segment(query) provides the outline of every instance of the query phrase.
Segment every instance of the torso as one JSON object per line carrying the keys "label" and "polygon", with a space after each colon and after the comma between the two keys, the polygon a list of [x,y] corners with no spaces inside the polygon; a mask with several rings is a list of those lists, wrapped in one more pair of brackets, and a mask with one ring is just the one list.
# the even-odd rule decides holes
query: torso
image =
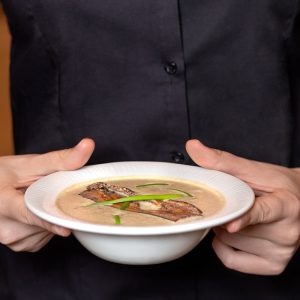
{"label": "torso", "polygon": [[[85,135],[95,139],[97,147],[90,163],[129,160],[149,160],[170,161],[191,164],[183,147],[188,138],[198,138],[210,146],[224,149],[249,158],[287,165],[299,163],[297,123],[296,98],[290,89],[289,54],[286,42],[290,35],[294,23],[296,0],[214,1],[183,0],[178,2],[173,0],[135,1],[93,1],[31,0],[3,0],[14,38],[12,55],[11,80],[15,138],[17,153],[43,152],[72,146]],[[211,236],[191,253],[179,260],[158,266],[140,267],[118,265],[103,261],[87,252],[74,240],[56,238],[39,253],[14,254],[4,247],[0,248],[1,282],[5,283],[0,289],[0,299],[100,299],[222,299],[235,297],[245,299],[261,297],[285,300],[289,292],[299,295],[299,254],[281,278],[254,277],[233,272],[221,265],[210,246]]]}

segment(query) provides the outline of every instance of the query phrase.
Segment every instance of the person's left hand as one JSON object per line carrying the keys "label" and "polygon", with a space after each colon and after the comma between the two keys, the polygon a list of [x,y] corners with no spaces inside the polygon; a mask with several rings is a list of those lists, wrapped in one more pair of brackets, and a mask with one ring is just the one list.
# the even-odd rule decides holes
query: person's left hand
{"label": "person's left hand", "polygon": [[282,273],[300,245],[300,168],[291,169],[284,167],[240,158],[227,152],[209,148],[196,140],[189,140],[186,146],[187,151],[194,162],[203,167],[225,172],[237,177],[249,184],[255,192],[256,198],[254,205],[248,212],[239,218],[221,227],[214,229],[216,235],[213,241],[213,249],[225,266],[231,269],[246,273],[265,275],[276,275]]}

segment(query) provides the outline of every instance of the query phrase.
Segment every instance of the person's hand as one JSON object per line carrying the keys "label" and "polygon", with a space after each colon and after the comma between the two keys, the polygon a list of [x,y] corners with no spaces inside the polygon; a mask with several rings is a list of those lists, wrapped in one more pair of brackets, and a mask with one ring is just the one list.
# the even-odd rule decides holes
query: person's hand
{"label": "person's hand", "polygon": [[22,251],[35,252],[42,248],[52,237],[54,233],[61,236],[69,236],[70,230],[45,222],[34,215],[25,207],[24,200],[24,192],[28,186],[41,177],[60,170],[74,170],[83,166],[89,159],[94,149],[94,142],[89,139],[84,139],[78,145],[73,148],[59,151],[55,151],[40,155],[26,155],[8,156],[0,157],[0,243],[5,245],[14,251]]}
{"label": "person's hand", "polygon": [[221,227],[214,229],[216,235],[213,241],[213,249],[225,266],[231,269],[246,273],[266,275],[274,275],[282,273],[300,245],[300,169],[291,169],[280,166],[249,160],[235,156],[227,152],[209,148],[196,140],[189,140],[186,146],[187,151],[194,162],[203,167],[225,172],[237,177],[249,184],[255,192],[256,198],[254,205],[248,212],[239,218]]}

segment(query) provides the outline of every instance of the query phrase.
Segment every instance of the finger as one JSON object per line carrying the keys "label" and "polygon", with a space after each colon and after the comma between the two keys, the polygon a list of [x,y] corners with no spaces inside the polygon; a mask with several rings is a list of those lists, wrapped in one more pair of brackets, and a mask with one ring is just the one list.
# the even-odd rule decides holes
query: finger
{"label": "finger", "polygon": [[36,252],[40,250],[53,238],[54,234],[50,233],[47,235],[37,243],[36,243],[34,247],[33,247],[29,250],[26,251],[31,252],[33,253]]}
{"label": "finger", "polygon": [[5,217],[1,217],[0,220],[1,225],[0,232],[0,243],[6,245],[12,244],[31,236],[43,232],[49,233],[49,232],[42,228],[30,225],[25,224]]}
{"label": "finger", "polygon": [[36,243],[34,247],[27,251],[30,252],[36,252],[40,250],[46,245],[50,242],[54,235],[55,234],[50,233],[47,235],[37,243]]}
{"label": "finger", "polygon": [[44,229],[55,234],[62,236],[69,236],[71,232],[70,230],[47,222],[37,217],[29,211],[25,205],[23,193],[14,190],[10,193],[6,192],[6,196],[11,195],[7,198],[5,198],[0,203],[0,215],[14,220],[24,224],[36,226]]}
{"label": "finger", "polygon": [[93,140],[89,139],[84,139],[73,148],[50,152],[45,154],[37,155],[33,155],[23,156],[19,157],[19,160],[24,160],[22,164],[21,161],[17,164],[15,162],[15,172],[22,181],[24,176],[28,180],[34,180],[41,176],[47,175],[56,171],[67,170],[74,170],[84,166],[89,159],[92,154],[94,150],[95,145]]}
{"label": "finger", "polygon": [[10,244],[7,245],[7,247],[16,252],[37,252],[51,240],[53,236],[54,235],[48,232],[44,231],[43,232],[37,233],[33,235],[27,237],[14,243]]}
{"label": "finger", "polygon": [[245,214],[239,218],[227,224],[226,228],[230,233],[237,232],[250,225],[271,223],[273,222],[277,222],[284,219],[286,216],[285,210],[286,212],[285,203],[281,199],[277,197],[273,194],[268,194],[256,198],[254,204],[250,210]]}
{"label": "finger", "polygon": [[222,262],[227,268],[241,272],[250,274],[265,275],[277,275],[281,273],[284,269],[285,265],[281,262],[272,262],[266,259],[256,255],[241,251],[234,250],[233,248],[227,245],[220,240],[216,237],[215,237],[212,244],[214,250],[216,254]]}
{"label": "finger", "polygon": [[259,224],[252,226],[248,226],[237,232],[244,236],[259,239],[267,240],[275,244],[288,247],[293,247],[298,245],[299,239],[299,225],[295,229],[295,224],[289,223],[284,220],[278,222],[270,224]]}
{"label": "finger", "polygon": [[268,240],[266,240],[259,238],[249,236],[245,236],[240,233],[234,233],[236,234],[229,233],[219,227],[218,229],[214,229],[217,238],[223,243],[237,250],[240,250],[245,252],[263,257],[272,256],[272,250],[276,250],[273,243]]}
{"label": "finger", "polygon": [[282,179],[287,171],[286,168],[265,163],[254,161],[239,157],[227,152],[207,147],[197,140],[191,140],[186,143],[186,150],[193,161],[197,164],[205,168],[217,170],[236,176],[250,184],[253,188],[264,192],[268,191],[272,192],[274,188],[278,188],[284,186],[284,183]]}

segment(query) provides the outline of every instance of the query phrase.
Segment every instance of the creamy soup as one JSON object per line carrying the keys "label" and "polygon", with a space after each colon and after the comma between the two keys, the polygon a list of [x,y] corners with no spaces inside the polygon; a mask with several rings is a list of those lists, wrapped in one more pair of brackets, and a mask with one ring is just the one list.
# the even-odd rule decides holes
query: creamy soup
{"label": "creamy soup", "polygon": [[[224,198],[220,193],[205,186],[191,181],[178,180],[173,178],[161,177],[150,178],[134,177],[116,177],[107,179],[100,179],[96,181],[83,183],[72,186],[63,191],[58,197],[57,201],[57,205],[64,213],[75,218],[89,222],[108,225],[143,226],[164,225],[188,222],[199,219],[202,219],[215,213],[223,207],[224,203]],[[151,195],[157,200],[141,199],[146,195]],[[111,200],[120,202],[116,204],[106,203]],[[127,201],[127,197],[134,200]]]}

